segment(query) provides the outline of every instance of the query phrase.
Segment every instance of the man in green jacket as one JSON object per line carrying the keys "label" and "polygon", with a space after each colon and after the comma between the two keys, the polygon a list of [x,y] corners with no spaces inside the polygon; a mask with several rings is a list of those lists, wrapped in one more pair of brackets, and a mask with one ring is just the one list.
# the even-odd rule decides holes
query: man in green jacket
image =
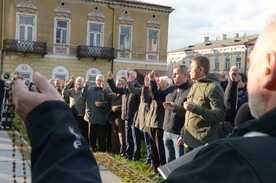
{"label": "man in green jacket", "polygon": [[190,73],[190,77],[194,82],[187,97],[187,100],[184,104],[184,108],[186,111],[185,117],[184,140],[184,146],[185,152],[189,152],[195,148],[210,142],[218,138],[219,122],[224,121],[225,119],[225,114],[224,105],[223,101],[224,93],[217,75],[209,73],[210,64],[208,58],[204,56],[197,56],[192,59],[192,62],[188,71]]}

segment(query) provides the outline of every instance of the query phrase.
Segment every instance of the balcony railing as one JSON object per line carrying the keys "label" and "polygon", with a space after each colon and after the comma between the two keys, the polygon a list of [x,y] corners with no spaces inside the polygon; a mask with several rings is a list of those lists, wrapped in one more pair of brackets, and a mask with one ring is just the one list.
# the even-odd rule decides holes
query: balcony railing
{"label": "balcony railing", "polygon": [[81,57],[90,57],[94,58],[95,61],[97,58],[101,58],[108,59],[109,61],[115,58],[114,53],[114,48],[106,47],[93,46],[79,45],[77,48],[77,56],[80,60]]}
{"label": "balcony railing", "polygon": [[26,54],[26,53],[41,54],[42,54],[43,57],[46,53],[47,55],[46,49],[47,43],[45,42],[30,41],[24,40],[9,39],[5,39],[4,42],[4,51],[11,52],[22,52]]}

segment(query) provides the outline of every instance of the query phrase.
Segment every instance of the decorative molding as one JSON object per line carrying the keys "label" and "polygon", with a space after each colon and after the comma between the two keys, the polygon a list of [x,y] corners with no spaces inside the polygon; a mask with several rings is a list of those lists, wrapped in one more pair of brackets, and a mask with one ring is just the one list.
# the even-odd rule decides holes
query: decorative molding
{"label": "decorative molding", "polygon": [[133,25],[134,20],[129,16],[129,14],[125,12],[123,16],[119,17],[119,23],[122,24],[129,25]]}
{"label": "decorative molding", "polygon": [[131,59],[131,54],[128,52],[124,52],[118,51],[118,58],[127,59]]}
{"label": "decorative molding", "polygon": [[73,0],[76,1],[82,1],[86,3],[96,4],[107,5],[114,7],[118,7],[124,9],[129,9],[127,10],[134,9],[138,9],[144,11],[154,11],[160,13],[165,13],[169,14],[169,13],[173,12],[174,8],[173,10],[172,7],[168,6],[156,5],[157,4],[148,3],[144,3],[137,1],[137,4],[134,0],[128,1],[130,2],[125,1],[107,0]]}
{"label": "decorative molding", "polygon": [[16,8],[17,12],[27,13],[36,14],[38,10],[38,8],[31,3],[31,0],[23,0],[23,2],[19,4],[16,5]]}
{"label": "decorative molding", "polygon": [[93,11],[89,13],[88,12],[87,19],[91,21],[104,22],[106,18],[100,11],[98,7],[95,7],[94,11]]}
{"label": "decorative molding", "polygon": [[58,8],[55,9],[54,12],[57,17],[70,18],[71,16],[71,11],[69,10],[64,2],[60,2]]}
{"label": "decorative molding", "polygon": [[153,28],[160,29],[160,22],[158,21],[157,20],[155,15],[153,15],[151,19],[147,21],[147,24],[148,28]]}
{"label": "decorative molding", "polygon": [[241,52],[234,52],[235,57],[237,58],[241,58]]}
{"label": "decorative molding", "polygon": [[147,54],[146,56],[146,60],[149,61],[158,61],[158,54]]}
{"label": "decorative molding", "polygon": [[224,57],[227,58],[231,57],[230,56],[230,53],[224,53]]}
{"label": "decorative molding", "polygon": [[213,56],[210,54],[205,54],[205,56],[209,59]]}
{"label": "decorative molding", "polygon": [[215,58],[219,58],[220,56],[220,54],[219,53],[215,53],[214,56]]}
{"label": "decorative molding", "polygon": [[69,53],[68,54],[69,51],[68,46],[54,46],[54,53],[57,54],[64,55],[68,55]]}

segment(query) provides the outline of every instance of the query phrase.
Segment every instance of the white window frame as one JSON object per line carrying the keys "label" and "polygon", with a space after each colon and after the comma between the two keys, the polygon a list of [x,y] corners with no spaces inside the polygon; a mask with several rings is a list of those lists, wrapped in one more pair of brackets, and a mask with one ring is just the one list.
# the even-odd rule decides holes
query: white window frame
{"label": "white window frame", "polygon": [[230,58],[225,58],[225,70],[230,70]]}
{"label": "white window frame", "polygon": [[[120,25],[119,28],[119,37],[118,46],[119,50],[120,50],[124,51],[122,50],[130,51],[132,48],[132,31],[133,27],[131,26],[124,25]],[[121,48],[121,36],[122,28],[129,28],[129,34],[130,32],[129,39],[129,48],[127,48],[125,47],[126,43],[125,45],[126,40],[124,38],[124,48]]]}
{"label": "white window frame", "polygon": [[[59,45],[69,45],[70,43],[70,19],[61,18],[55,17],[54,20],[55,18],[54,23],[54,37],[53,35],[54,39],[54,44]],[[67,28],[62,30],[66,30],[67,35],[66,36],[66,43],[58,43],[56,42],[57,38],[57,27],[58,29],[57,25],[58,21],[66,21],[67,23]]]}
{"label": "white window frame", "polygon": [[[37,15],[31,14],[27,14],[17,13],[16,16],[16,33],[15,37],[16,39],[20,39],[20,26],[25,26],[25,29],[29,27],[30,28],[32,28],[32,36],[31,40],[28,40],[25,34],[24,39],[21,39],[21,40],[36,41],[36,33],[37,19]],[[25,24],[21,25],[20,22],[20,17],[29,17],[33,18],[33,25]]]}
{"label": "white window frame", "polygon": [[[238,69],[241,69],[241,62],[242,64],[241,59],[242,61],[241,57],[236,57],[235,61],[235,65],[236,65]],[[238,61],[238,59],[239,59],[239,60]]]}
{"label": "white window frame", "polygon": [[[88,21],[87,26],[87,45],[90,46],[96,46],[103,47],[104,39],[104,25],[103,23]],[[90,44],[91,36],[91,34],[95,34],[94,37],[98,37],[95,35],[99,35],[100,37],[100,41],[99,45],[98,45],[94,43],[93,44],[93,45]],[[101,32],[98,32],[90,31],[90,25],[92,24],[96,24],[101,26]]]}
{"label": "white window frame", "polygon": [[[147,35],[147,51],[150,52],[158,52],[159,50],[159,44],[160,40],[159,42],[160,36],[160,31],[161,30],[157,29],[148,28]],[[150,31],[157,32],[157,38],[155,40],[157,40],[156,46],[156,50],[154,50],[151,48],[150,47],[150,45],[153,45],[155,44],[151,42],[155,41],[153,40],[155,39],[151,39],[150,36]],[[154,46],[151,46],[152,47]]]}
{"label": "white window frame", "polygon": [[215,61],[214,64],[214,70],[219,70],[220,66],[220,59],[219,58],[215,58],[214,61]]}

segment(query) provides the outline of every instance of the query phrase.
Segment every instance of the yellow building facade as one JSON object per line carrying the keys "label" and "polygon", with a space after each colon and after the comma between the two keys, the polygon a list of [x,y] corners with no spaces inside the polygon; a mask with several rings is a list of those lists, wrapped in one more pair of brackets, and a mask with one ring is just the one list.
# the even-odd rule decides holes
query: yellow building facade
{"label": "yellow building facade", "polygon": [[168,35],[169,14],[174,10],[170,7],[137,1],[125,0],[56,0],[1,0],[1,73],[11,73],[15,71],[19,72],[26,80],[32,81],[32,73],[39,72],[50,79],[61,78],[65,80],[69,79],[71,75],[80,76],[87,78],[94,82],[96,74],[102,74],[106,75],[108,71],[112,71],[116,75],[124,74],[126,69],[135,70],[143,69],[152,70],[166,70]]}

